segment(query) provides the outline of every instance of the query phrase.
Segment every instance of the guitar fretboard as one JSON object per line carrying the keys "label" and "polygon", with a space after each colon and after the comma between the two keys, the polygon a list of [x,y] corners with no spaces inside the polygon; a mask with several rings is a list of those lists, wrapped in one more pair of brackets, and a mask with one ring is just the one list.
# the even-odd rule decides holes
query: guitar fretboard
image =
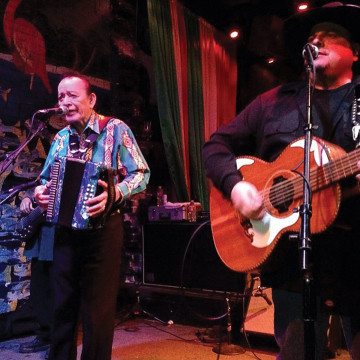
{"label": "guitar fretboard", "polygon": [[359,169],[356,162],[360,161],[360,148],[347,154],[343,157],[330,162],[321,167],[323,170],[323,182],[322,186],[329,185],[347,177],[355,174],[359,172]]}

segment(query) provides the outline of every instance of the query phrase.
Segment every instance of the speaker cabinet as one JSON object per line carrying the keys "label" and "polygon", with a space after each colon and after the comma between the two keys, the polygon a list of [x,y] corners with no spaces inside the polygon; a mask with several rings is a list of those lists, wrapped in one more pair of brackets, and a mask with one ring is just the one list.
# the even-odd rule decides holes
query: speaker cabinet
{"label": "speaker cabinet", "polygon": [[243,293],[245,285],[245,275],[231,270],[224,265],[218,255],[213,242],[209,220],[202,223],[176,222],[158,222],[148,223],[143,226],[143,283],[146,285],[158,285],[168,287],[183,287],[187,289],[195,289]]}

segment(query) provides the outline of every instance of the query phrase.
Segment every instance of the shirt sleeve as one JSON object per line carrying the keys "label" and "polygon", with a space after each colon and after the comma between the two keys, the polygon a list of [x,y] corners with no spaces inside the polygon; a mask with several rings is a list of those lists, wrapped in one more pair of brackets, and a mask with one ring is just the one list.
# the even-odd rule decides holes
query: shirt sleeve
{"label": "shirt sleeve", "polygon": [[207,177],[211,180],[216,187],[221,190],[224,195],[229,198],[232,190],[236,183],[242,180],[242,176],[236,165],[236,158],[241,155],[248,155],[254,152],[256,144],[256,124],[260,109],[260,98],[257,98],[241,112],[228,124],[218,129],[205,144],[203,148],[203,159]]}
{"label": "shirt sleeve", "polygon": [[118,159],[117,158],[118,169],[121,175],[122,180],[118,183],[116,185],[120,192],[122,199],[128,199],[131,195],[144,191],[149,181],[150,169],[142,153],[130,128],[123,124],[122,124],[119,136],[119,143],[117,155]]}

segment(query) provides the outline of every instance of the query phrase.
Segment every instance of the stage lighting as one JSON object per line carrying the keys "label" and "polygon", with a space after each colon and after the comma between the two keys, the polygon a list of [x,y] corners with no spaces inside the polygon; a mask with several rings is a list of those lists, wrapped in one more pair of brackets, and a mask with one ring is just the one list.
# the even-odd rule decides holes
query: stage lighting
{"label": "stage lighting", "polygon": [[310,2],[306,1],[298,1],[300,2],[296,2],[295,5],[296,12],[305,12],[309,10],[311,6]]}
{"label": "stage lighting", "polygon": [[277,62],[277,58],[274,56],[269,56],[271,57],[267,57],[265,60],[268,65],[275,64]]}
{"label": "stage lighting", "polygon": [[230,38],[234,39],[239,37],[239,31],[234,29],[235,30],[231,30],[229,34]]}
{"label": "stage lighting", "polygon": [[235,40],[241,39],[240,38],[242,33],[240,27],[236,25],[234,25],[229,27],[227,33],[229,38]]}

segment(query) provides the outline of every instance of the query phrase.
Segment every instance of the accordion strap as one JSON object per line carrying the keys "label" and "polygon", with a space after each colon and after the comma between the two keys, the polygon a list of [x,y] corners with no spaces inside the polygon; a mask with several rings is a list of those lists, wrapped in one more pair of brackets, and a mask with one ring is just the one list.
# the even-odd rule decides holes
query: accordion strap
{"label": "accordion strap", "polygon": [[356,147],[360,147],[360,122],[359,124],[360,118],[360,85],[355,86],[355,94],[352,106],[352,125],[353,125],[352,129],[353,139],[355,142]]}
{"label": "accordion strap", "polygon": [[[114,178],[116,175],[116,170],[109,168],[107,168],[104,172],[104,180],[107,184],[108,186],[107,193],[108,191],[108,196],[107,201],[103,215],[101,218],[101,220],[102,226],[107,219],[109,215],[110,216],[113,209],[113,206],[115,202],[116,194],[115,189]],[[106,117],[101,117],[99,120],[99,133],[101,133],[103,129],[107,126],[108,122],[113,118],[109,116],[104,116]]]}
{"label": "accordion strap", "polygon": [[104,116],[99,118],[99,133],[101,133],[104,128],[105,128],[107,124],[113,117],[109,116]]}

